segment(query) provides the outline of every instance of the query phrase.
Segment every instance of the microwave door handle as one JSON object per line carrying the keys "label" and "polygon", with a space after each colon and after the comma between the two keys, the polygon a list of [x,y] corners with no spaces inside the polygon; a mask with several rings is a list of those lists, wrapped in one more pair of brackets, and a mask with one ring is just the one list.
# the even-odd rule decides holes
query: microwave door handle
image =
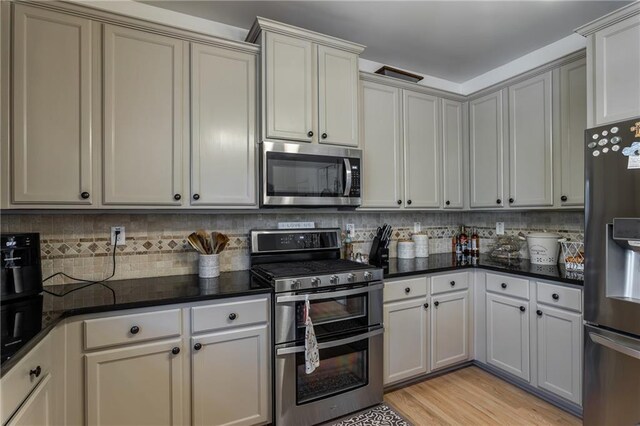
{"label": "microwave door handle", "polygon": [[332,291],[320,293],[314,293],[302,295],[284,296],[280,296],[276,298],[276,303],[303,302],[306,300],[314,300],[329,299],[367,293],[383,289],[383,283],[377,283],[379,284],[374,284],[367,287],[361,287],[356,289],[352,289],[339,291]]}
{"label": "microwave door handle", "polygon": [[[344,339],[321,343],[317,343],[318,350],[321,350],[343,345],[370,338],[382,334],[385,328],[381,327],[367,333],[349,337]],[[279,356],[297,353],[305,351],[305,345],[297,346],[290,347],[280,348],[276,350],[276,355]]]}
{"label": "microwave door handle", "polygon": [[351,191],[352,185],[352,174],[350,161],[348,158],[344,158],[345,174],[346,178],[345,179],[345,189],[343,195],[346,197],[348,197]]}

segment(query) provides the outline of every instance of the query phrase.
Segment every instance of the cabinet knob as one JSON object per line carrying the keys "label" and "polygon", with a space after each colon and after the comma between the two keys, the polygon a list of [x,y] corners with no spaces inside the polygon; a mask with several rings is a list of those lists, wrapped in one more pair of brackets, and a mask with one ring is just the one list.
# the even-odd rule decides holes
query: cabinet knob
{"label": "cabinet knob", "polygon": [[509,203],[513,203],[514,202],[514,198],[509,198]]}
{"label": "cabinet knob", "polygon": [[496,202],[497,204],[501,204],[502,202],[502,200],[501,199],[497,199]]}
{"label": "cabinet knob", "polygon": [[172,353],[172,354],[176,355],[180,353],[180,348],[178,347],[174,347],[174,349],[173,347],[171,351]]}
{"label": "cabinet knob", "polygon": [[525,306],[520,306],[519,309],[521,312],[525,312],[526,310]]}
{"label": "cabinet knob", "polygon": [[130,333],[135,335],[136,334],[140,331],[140,328],[137,326],[132,326],[130,329]]}
{"label": "cabinet knob", "polygon": [[194,345],[194,349],[196,350],[200,350],[202,347],[201,343],[197,343]]}
{"label": "cabinet knob", "polygon": [[439,302],[437,301],[435,301],[434,304],[434,306],[437,306],[435,307],[439,306]]}
{"label": "cabinet knob", "polygon": [[42,371],[41,366],[38,365],[35,369],[30,370],[29,375],[31,376],[35,376],[36,378],[40,376],[41,372]]}
{"label": "cabinet knob", "polygon": [[426,303],[423,305],[426,310],[429,306],[429,305],[430,304]]}
{"label": "cabinet knob", "polygon": [[502,283],[501,286],[501,288],[505,289],[507,288],[507,284],[506,283]]}
{"label": "cabinet knob", "polygon": [[408,294],[411,292],[411,288],[410,287],[406,287],[405,289],[405,293]]}
{"label": "cabinet knob", "polygon": [[451,281],[450,284],[453,288],[454,287],[456,283],[455,281]]}
{"label": "cabinet knob", "polygon": [[412,200],[408,200],[407,203],[409,205],[413,204],[412,203]]}
{"label": "cabinet knob", "polygon": [[313,131],[308,131],[307,134],[308,137],[312,137],[314,135]]}
{"label": "cabinet knob", "polygon": [[450,205],[450,201],[448,199],[445,203],[447,206]]}
{"label": "cabinet knob", "polygon": [[179,194],[175,194],[174,197],[175,200],[178,201],[181,199],[181,195]]}
{"label": "cabinet knob", "polygon": [[235,320],[237,318],[237,314],[235,313],[230,313],[228,317],[231,321]]}
{"label": "cabinet knob", "polygon": [[552,293],[552,298],[555,300],[559,300],[559,294],[555,293],[553,295]]}
{"label": "cabinet knob", "polygon": [[328,137],[327,133],[322,133],[321,137],[323,138],[321,139],[326,139]]}
{"label": "cabinet knob", "polygon": [[400,200],[397,200],[397,204],[400,205],[402,204],[402,200],[398,199]]}
{"label": "cabinet knob", "polygon": [[566,202],[568,199],[568,197],[564,195],[561,196],[561,201],[564,202]]}
{"label": "cabinet knob", "polygon": [[542,316],[543,314],[544,313],[540,310],[537,310],[536,313],[538,316]]}
{"label": "cabinet knob", "polygon": [[193,199],[195,200],[199,200],[200,196],[200,195],[196,193],[197,194],[193,194]]}
{"label": "cabinet knob", "polygon": [[90,197],[90,193],[85,191],[80,194],[82,199],[88,199]]}

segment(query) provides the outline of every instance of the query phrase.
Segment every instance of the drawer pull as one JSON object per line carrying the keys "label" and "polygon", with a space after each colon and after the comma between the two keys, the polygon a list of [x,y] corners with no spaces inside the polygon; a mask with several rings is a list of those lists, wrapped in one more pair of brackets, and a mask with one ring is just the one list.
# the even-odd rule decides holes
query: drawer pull
{"label": "drawer pull", "polygon": [[171,353],[172,351],[172,354],[176,355],[180,353],[180,348],[178,347],[173,347]]}
{"label": "drawer pull", "polygon": [[236,320],[238,316],[236,313],[230,313],[228,317],[230,321]]}
{"label": "drawer pull", "polygon": [[410,287],[406,287],[405,289],[405,293],[408,294],[411,292],[411,288]]}
{"label": "drawer pull", "polygon": [[538,310],[537,309],[536,314],[541,317],[543,314],[544,313],[540,310]]}
{"label": "drawer pull", "polygon": [[85,192],[87,191],[81,193],[81,198],[84,199],[88,199],[90,196],[89,192]]}
{"label": "drawer pull", "polygon": [[38,365],[35,369],[30,370],[29,375],[31,376],[35,376],[36,378],[40,376],[41,372],[42,371],[41,366]]}
{"label": "drawer pull", "polygon": [[554,294],[553,292],[552,297],[554,300],[559,300],[559,294],[555,293]]}
{"label": "drawer pull", "polygon": [[451,281],[450,284],[453,288],[454,287],[456,283],[455,281]]}
{"label": "drawer pull", "polygon": [[505,289],[507,288],[507,284],[506,283],[502,283],[501,286],[501,288]]}
{"label": "drawer pull", "polygon": [[194,345],[194,349],[196,350],[200,350],[202,347],[201,343],[197,343]]}
{"label": "drawer pull", "polygon": [[140,328],[137,326],[132,326],[130,330],[130,333],[135,335],[136,334],[140,331]]}
{"label": "drawer pull", "polygon": [[526,310],[525,306],[520,306],[519,309],[521,312],[525,312]]}
{"label": "drawer pull", "polygon": [[438,307],[439,306],[439,302],[437,301],[435,301],[434,304],[434,306]]}

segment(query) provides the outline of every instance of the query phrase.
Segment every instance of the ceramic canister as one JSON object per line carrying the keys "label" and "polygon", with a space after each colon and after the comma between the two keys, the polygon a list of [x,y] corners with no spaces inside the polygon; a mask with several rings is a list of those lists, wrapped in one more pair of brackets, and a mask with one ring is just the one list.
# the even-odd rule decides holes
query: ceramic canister
{"label": "ceramic canister", "polygon": [[398,247],[397,251],[398,251],[397,257],[401,259],[412,259],[416,257],[415,243],[410,240],[398,240]]}
{"label": "ceramic canister", "polygon": [[415,257],[424,258],[429,256],[429,248],[428,250],[429,239],[428,235],[419,233],[412,235],[412,239],[415,243]]}
{"label": "ceramic canister", "polygon": [[220,276],[219,258],[219,254],[211,254],[207,255],[201,254],[199,256],[199,277],[204,278],[211,278]]}

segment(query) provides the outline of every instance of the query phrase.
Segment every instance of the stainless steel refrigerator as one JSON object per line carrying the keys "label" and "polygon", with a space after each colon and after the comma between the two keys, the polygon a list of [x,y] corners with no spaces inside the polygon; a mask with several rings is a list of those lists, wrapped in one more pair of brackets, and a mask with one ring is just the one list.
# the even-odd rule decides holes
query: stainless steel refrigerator
{"label": "stainless steel refrigerator", "polygon": [[584,381],[583,394],[584,424],[589,425],[640,425],[640,117],[635,119],[590,129],[585,132],[586,153],[585,210],[586,215],[584,305],[585,328],[584,333]]}

